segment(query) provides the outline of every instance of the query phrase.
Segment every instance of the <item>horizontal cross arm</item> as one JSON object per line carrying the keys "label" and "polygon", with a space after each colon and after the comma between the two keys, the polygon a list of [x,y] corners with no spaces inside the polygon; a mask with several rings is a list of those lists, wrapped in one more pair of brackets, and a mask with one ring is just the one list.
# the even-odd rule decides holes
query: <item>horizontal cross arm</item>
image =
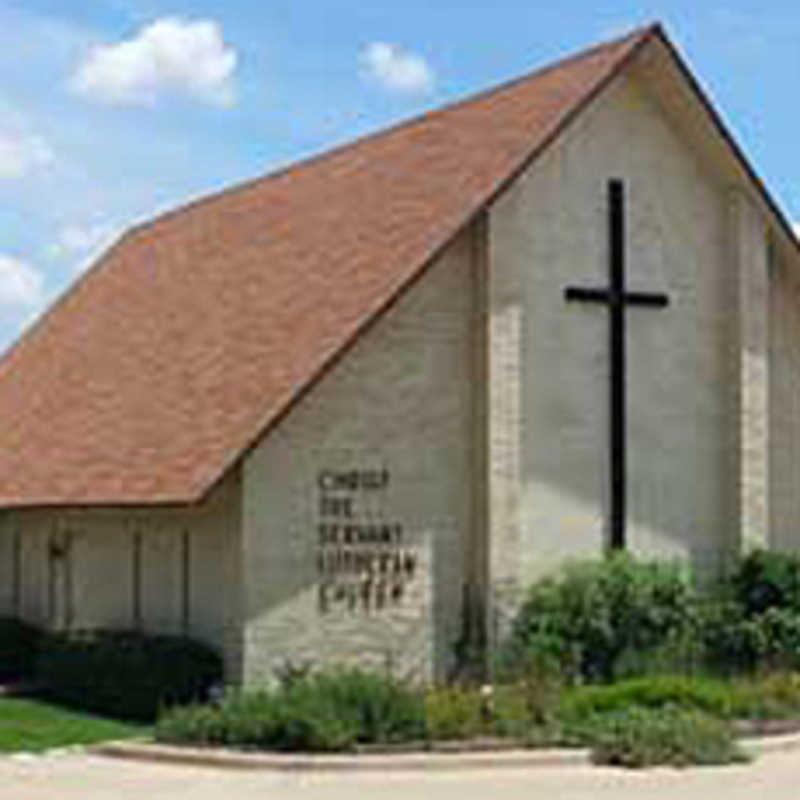
{"label": "horizontal cross arm", "polygon": [[599,302],[609,302],[609,292],[607,289],[597,288],[571,287],[565,288],[565,300],[570,301]]}
{"label": "horizontal cross arm", "polygon": [[615,304],[621,301],[626,305],[656,307],[665,307],[669,305],[669,297],[662,293],[636,292],[626,292],[620,296],[613,296],[609,289],[586,287],[566,287],[564,294],[567,301],[595,302],[608,303],[613,300]]}
{"label": "horizontal cross arm", "polygon": [[669,297],[665,294],[660,293],[634,292],[625,292],[624,298],[625,302],[632,305],[660,307],[666,307],[669,303]]}

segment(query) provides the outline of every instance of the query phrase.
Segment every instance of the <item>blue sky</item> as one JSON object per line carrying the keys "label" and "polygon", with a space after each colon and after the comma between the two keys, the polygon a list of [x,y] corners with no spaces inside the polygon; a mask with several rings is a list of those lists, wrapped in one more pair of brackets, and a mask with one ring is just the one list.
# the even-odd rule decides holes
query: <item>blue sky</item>
{"label": "blue sky", "polygon": [[225,3],[179,0],[105,0],[73,3],[68,0],[0,0],[0,350],[62,291],[119,231],[160,211],[529,70],[569,52],[656,19],[662,21],[790,219],[800,219],[800,168],[796,156],[800,125],[794,92],[800,73],[800,6],[787,2],[760,3],[671,2],[649,5],[621,1],[540,3],[524,1],[407,0],[403,3],[376,0],[229,0]]}

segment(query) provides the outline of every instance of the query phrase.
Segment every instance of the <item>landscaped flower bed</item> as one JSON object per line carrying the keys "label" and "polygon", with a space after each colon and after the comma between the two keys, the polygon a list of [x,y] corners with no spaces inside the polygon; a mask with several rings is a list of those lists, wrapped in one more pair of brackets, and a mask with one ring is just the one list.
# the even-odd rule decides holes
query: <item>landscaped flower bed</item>
{"label": "landscaped flower bed", "polygon": [[354,751],[378,747],[394,749],[490,746],[579,746],[592,748],[595,761],[635,766],[654,764],[725,763],[743,760],[733,732],[758,720],[766,728],[777,720],[800,719],[800,662],[800,559],[784,555],[753,552],[713,593],[698,594],[684,569],[664,563],[640,563],[625,555],[568,567],[559,575],[533,585],[506,643],[494,659],[495,686],[450,685],[423,690],[397,683],[388,677],[351,669],[292,676],[276,689],[251,694],[230,692],[217,704],[175,708],[160,716],[155,737],[162,742],[315,752]]}
{"label": "landscaped flower bed", "polygon": [[[453,749],[560,746],[590,747],[597,762],[636,766],[653,764],[726,763],[742,759],[734,734],[800,728],[800,617],[800,558],[770,553],[753,553],[712,593],[698,594],[685,572],[671,564],[642,564],[624,556],[574,566],[532,587],[506,643],[490,660],[494,684],[472,685],[457,681],[447,686],[422,688],[356,669],[324,671],[286,670],[277,689],[255,692],[230,691],[210,702],[181,703],[203,697],[221,669],[218,658],[197,644],[178,639],[114,632],[40,638],[37,678],[49,677],[51,693],[76,705],[147,719],[162,705],[154,736],[161,742],[279,751],[358,752],[366,750]],[[8,630],[26,633],[24,626],[9,626]]]}

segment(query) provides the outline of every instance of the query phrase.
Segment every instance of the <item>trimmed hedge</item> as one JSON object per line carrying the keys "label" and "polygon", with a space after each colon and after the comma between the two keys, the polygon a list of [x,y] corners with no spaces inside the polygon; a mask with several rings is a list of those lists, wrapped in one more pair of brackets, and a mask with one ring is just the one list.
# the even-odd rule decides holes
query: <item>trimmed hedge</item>
{"label": "trimmed hedge", "polygon": [[148,721],[154,720],[160,708],[206,699],[211,685],[222,680],[223,667],[220,655],[205,645],[185,637],[147,634],[130,631],[84,631],[50,635],[46,638],[37,662],[36,673],[54,699],[82,709],[125,719]]}
{"label": "trimmed hedge", "polygon": [[657,710],[669,707],[699,711],[723,720],[748,719],[773,719],[797,717],[800,712],[800,675],[789,673],[776,673],[755,679],[724,680],[710,677],[671,675],[640,677],[609,685],[584,686],[571,689],[564,693],[559,704],[558,715],[562,720],[569,721],[584,719],[600,714],[619,713],[635,707]]}
{"label": "trimmed hedge", "polygon": [[15,618],[0,617],[0,681],[16,681],[33,677],[35,663],[44,635],[42,631],[38,628]]}
{"label": "trimmed hedge", "polygon": [[599,714],[618,714],[635,707],[657,710],[669,707],[700,711],[719,718],[730,719],[740,705],[738,688],[732,683],[714,679],[674,675],[633,678],[609,685],[576,687],[563,695],[558,713],[563,719],[574,720],[584,719]]}
{"label": "trimmed hedge", "polygon": [[287,751],[341,751],[351,749],[357,744],[398,742],[423,739],[425,731],[425,715],[422,695],[395,682],[391,678],[354,669],[349,669],[311,675],[295,679],[272,692],[230,693],[216,706],[195,705],[171,709],[161,716],[156,727],[156,739],[163,742],[229,745]]}

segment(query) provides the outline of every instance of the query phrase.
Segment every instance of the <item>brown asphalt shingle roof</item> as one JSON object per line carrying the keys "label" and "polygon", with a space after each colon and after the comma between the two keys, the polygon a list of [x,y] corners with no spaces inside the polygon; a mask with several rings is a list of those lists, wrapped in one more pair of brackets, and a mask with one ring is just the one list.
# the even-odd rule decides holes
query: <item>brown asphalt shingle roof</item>
{"label": "brown asphalt shingle roof", "polygon": [[658,29],[648,28],[486,93],[166,215],[129,232],[0,362],[0,506],[185,503],[199,500],[276,421],[380,312],[420,274],[432,257],[534,157]]}

